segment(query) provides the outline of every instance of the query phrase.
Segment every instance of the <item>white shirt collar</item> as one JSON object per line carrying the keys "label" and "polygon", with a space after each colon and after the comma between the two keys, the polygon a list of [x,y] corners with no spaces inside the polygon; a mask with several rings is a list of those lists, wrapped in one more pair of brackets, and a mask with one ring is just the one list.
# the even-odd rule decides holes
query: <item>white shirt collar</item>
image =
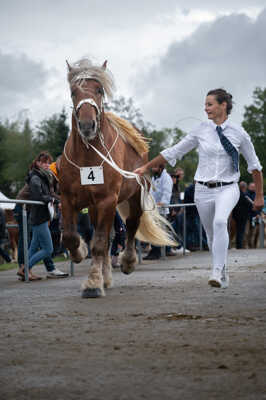
{"label": "white shirt collar", "polygon": [[211,120],[208,121],[209,123],[213,128],[213,129],[217,130],[216,129],[217,126],[221,126],[222,127],[222,131],[223,130],[230,125],[230,123],[228,119],[228,118],[220,125],[218,125]]}

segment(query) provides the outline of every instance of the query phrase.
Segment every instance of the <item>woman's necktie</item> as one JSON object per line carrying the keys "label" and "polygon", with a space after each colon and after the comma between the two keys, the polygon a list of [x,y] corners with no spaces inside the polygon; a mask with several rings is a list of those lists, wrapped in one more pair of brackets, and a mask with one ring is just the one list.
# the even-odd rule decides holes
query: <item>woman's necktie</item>
{"label": "woman's necktie", "polygon": [[221,126],[217,126],[216,129],[217,132],[221,143],[225,150],[230,156],[232,159],[233,165],[233,169],[237,172],[239,168],[238,169],[239,156],[238,152],[236,149],[227,137],[222,133],[222,129]]}

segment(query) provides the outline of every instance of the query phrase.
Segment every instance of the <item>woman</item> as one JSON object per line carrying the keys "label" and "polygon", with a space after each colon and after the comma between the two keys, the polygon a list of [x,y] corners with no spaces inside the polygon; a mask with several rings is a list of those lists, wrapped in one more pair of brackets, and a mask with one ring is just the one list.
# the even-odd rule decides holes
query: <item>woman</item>
{"label": "woman", "polygon": [[[52,262],[51,257],[53,250],[53,245],[49,226],[50,216],[48,208],[48,203],[52,201],[58,201],[58,196],[56,196],[53,190],[53,177],[50,171],[49,167],[52,161],[52,158],[50,154],[46,152],[41,152],[32,163],[26,182],[28,183],[30,200],[45,202],[45,205],[38,205],[32,204],[30,210],[30,215],[29,220],[32,232],[32,237],[29,252],[29,280],[38,280],[42,279],[32,273],[32,267],[40,261],[50,259]],[[68,275],[58,270],[52,265],[51,271],[48,271],[48,277],[64,277]],[[24,279],[24,266],[21,266],[17,274]]]}
{"label": "woman", "polygon": [[195,176],[195,201],[199,214],[207,235],[208,245],[212,253],[213,268],[208,283],[212,286],[226,288],[229,283],[228,273],[226,268],[229,239],[227,228],[228,217],[239,199],[238,181],[240,176],[238,165],[238,154],[242,153],[248,164],[248,171],[252,174],[256,187],[256,196],[254,202],[254,209],[261,209],[264,203],[262,169],[249,136],[242,127],[232,123],[227,119],[232,109],[232,95],[222,89],[215,89],[208,92],[205,104],[205,108],[209,121],[204,122],[186,136],[177,144],[164,150],[155,158],[143,166],[134,171],[142,176],[148,169],[167,162],[174,167],[177,159],[181,159],[185,154],[194,148],[198,148],[199,161]]}

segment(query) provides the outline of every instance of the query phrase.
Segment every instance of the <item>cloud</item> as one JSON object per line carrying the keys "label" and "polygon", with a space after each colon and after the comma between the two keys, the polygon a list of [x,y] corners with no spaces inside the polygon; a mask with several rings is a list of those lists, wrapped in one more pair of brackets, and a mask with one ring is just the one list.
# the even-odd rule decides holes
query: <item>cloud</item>
{"label": "cloud", "polygon": [[[146,118],[155,123],[168,125],[175,122],[180,116],[187,115],[187,108],[194,116],[198,111],[206,90],[213,81],[203,82],[206,71],[214,79],[212,55],[205,51],[205,46],[210,46],[213,53],[215,46],[207,35],[214,33],[213,22],[220,16],[217,22],[225,23],[221,16],[225,15],[230,18],[231,13],[241,10],[253,20],[244,18],[243,29],[252,26],[252,22],[264,5],[265,0],[225,0],[221,2],[217,0],[179,0],[162,0],[133,1],[117,0],[113,2],[100,2],[96,0],[79,0],[78,3],[71,0],[28,0],[24,2],[17,0],[2,0],[0,18],[0,65],[1,81],[0,118],[10,117],[10,103],[16,111],[26,108],[32,112],[28,117],[40,120],[54,112],[59,112],[64,105],[69,112],[70,99],[66,77],[65,58],[72,62],[84,56],[92,56],[98,63],[108,59],[108,65],[114,75],[119,94],[134,97],[135,102],[143,104]],[[247,91],[242,81],[237,92],[234,88],[233,94],[246,96]],[[220,46],[225,51],[227,46],[232,49],[231,37]],[[167,100],[158,111],[158,105],[161,101],[161,95],[167,95]],[[169,111],[176,104],[176,115]],[[253,81],[249,79],[250,91],[253,91]],[[229,88],[228,81],[221,82]],[[205,60],[201,61],[201,54],[205,55]],[[193,34],[200,25],[202,29]],[[227,66],[235,64],[229,60]],[[197,86],[195,81],[204,83]],[[198,90],[191,95],[191,90]],[[263,26],[261,36],[265,33]],[[257,67],[254,61],[254,72]],[[11,70],[13,77],[10,81]]]}
{"label": "cloud", "polygon": [[[164,56],[160,58],[156,64],[147,71],[136,78],[135,95],[140,101],[144,117],[159,126],[172,126],[188,117],[198,118],[202,120],[205,118],[203,107],[206,93],[209,89],[223,87],[233,94],[236,111],[232,113],[232,118],[239,124],[242,120],[243,107],[250,104],[252,93],[256,86],[264,87],[266,80],[266,44],[265,40],[266,34],[266,8],[254,21],[242,14],[234,14],[217,18],[213,22],[202,24],[191,36],[184,40],[172,43]],[[186,129],[185,124],[180,124],[181,128]],[[191,119],[189,125],[196,123]]]}
{"label": "cloud", "polygon": [[46,70],[41,63],[32,60],[23,54],[18,55],[6,54],[0,51],[0,93],[1,91],[0,103],[1,115],[12,116],[19,110],[26,109],[30,107],[35,100],[40,101],[43,97],[43,89],[48,80],[49,75],[49,71]]}

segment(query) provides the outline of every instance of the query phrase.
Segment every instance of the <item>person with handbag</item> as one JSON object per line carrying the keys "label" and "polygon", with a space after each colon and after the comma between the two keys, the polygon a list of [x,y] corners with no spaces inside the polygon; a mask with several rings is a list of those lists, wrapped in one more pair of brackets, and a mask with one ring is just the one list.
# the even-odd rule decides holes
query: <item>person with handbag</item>
{"label": "person with handbag", "polygon": [[255,183],[256,191],[254,202],[254,209],[259,210],[264,206],[262,167],[257,157],[249,135],[242,127],[231,122],[228,118],[233,106],[232,95],[223,88],[210,90],[207,94],[205,104],[205,110],[209,121],[203,122],[175,145],[164,150],[156,157],[133,172],[143,175],[148,169],[168,162],[172,166],[187,153],[194,148],[198,148],[199,161],[195,176],[195,203],[207,236],[208,246],[212,254],[212,271],[208,283],[214,287],[227,288],[229,283],[229,277],[227,267],[227,261],[229,238],[227,227],[228,218],[239,199],[239,192],[238,181],[240,176],[239,167],[239,152],[243,155],[248,165],[248,170],[251,174]]}
{"label": "person with handbag", "polygon": [[[32,237],[29,249],[29,278],[31,281],[40,280],[40,277],[32,273],[32,267],[42,260],[52,259],[51,258],[53,251],[53,244],[51,234],[49,227],[49,223],[51,219],[51,214],[47,206],[59,201],[59,197],[53,192],[53,176],[48,168],[52,162],[52,156],[47,152],[41,152],[32,163],[26,181],[29,188],[29,200],[40,201],[46,204],[41,205],[37,204],[32,204],[30,208],[30,213],[29,220],[32,232]],[[47,277],[64,277],[69,276],[58,269],[54,267],[48,273]],[[23,279],[24,277],[24,270],[19,270],[17,274]]]}

